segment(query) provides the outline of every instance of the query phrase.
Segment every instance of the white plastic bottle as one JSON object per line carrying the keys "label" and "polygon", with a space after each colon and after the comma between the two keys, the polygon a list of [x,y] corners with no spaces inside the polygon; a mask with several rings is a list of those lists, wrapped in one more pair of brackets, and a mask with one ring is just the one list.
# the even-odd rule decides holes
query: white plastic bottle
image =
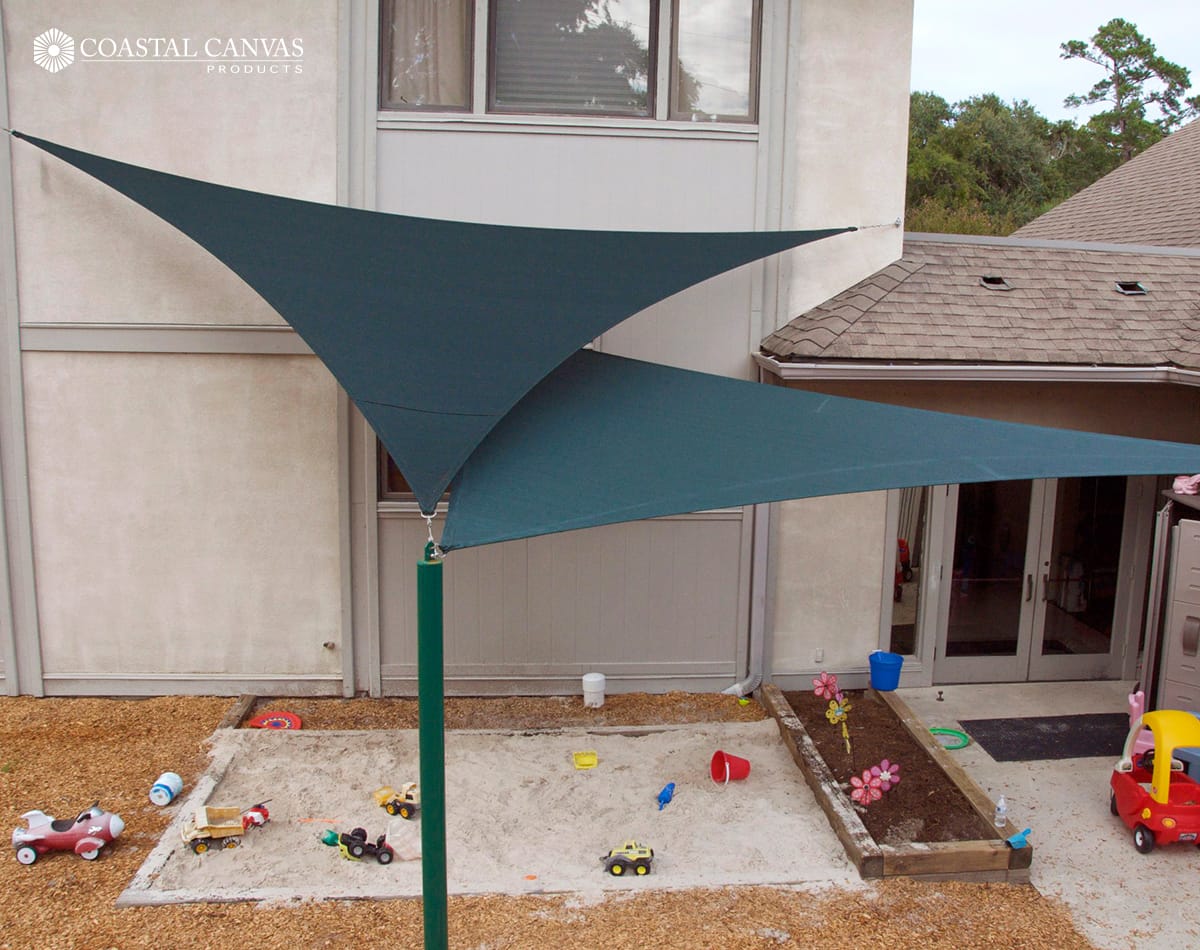
{"label": "white plastic bottle", "polygon": [[1003,794],[997,798],[994,816],[994,823],[996,827],[1003,828],[1007,823],[1007,803]]}

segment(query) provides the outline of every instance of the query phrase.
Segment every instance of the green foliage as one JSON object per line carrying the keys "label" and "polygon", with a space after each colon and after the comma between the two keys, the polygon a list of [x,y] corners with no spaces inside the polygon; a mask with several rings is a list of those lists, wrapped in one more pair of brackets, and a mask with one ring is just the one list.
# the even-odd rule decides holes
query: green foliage
{"label": "green foliage", "polygon": [[[1089,42],[1074,40],[1061,44],[1061,58],[1082,60],[1101,67],[1106,73],[1086,94],[1068,96],[1063,105],[1074,108],[1101,103],[1109,103],[1109,108],[1093,116],[1087,126],[1110,147],[1118,151],[1121,161],[1126,161],[1154,143],[1200,111],[1200,96],[1184,97],[1190,86],[1190,71],[1159,56],[1153,43],[1139,33],[1135,25],[1121,18],[1115,18],[1099,28]],[[1150,106],[1158,112],[1156,120],[1146,116]]]}
{"label": "green foliage", "polygon": [[[980,95],[952,104],[931,92],[914,92],[910,98],[906,230],[927,232],[1006,235],[1087,186],[1200,112],[1200,96],[1185,98],[1190,82],[1189,71],[1158,56],[1154,45],[1125,20],[1115,19],[1101,27],[1088,44],[1077,40],[1062,44],[1062,59],[1081,59],[1103,67],[1107,74],[1084,95],[1067,98],[1068,107],[1108,102],[1112,107],[1079,125],[1067,120],[1052,123],[1025,100],[1006,104],[993,94]],[[1151,107],[1158,117],[1146,116]]]}

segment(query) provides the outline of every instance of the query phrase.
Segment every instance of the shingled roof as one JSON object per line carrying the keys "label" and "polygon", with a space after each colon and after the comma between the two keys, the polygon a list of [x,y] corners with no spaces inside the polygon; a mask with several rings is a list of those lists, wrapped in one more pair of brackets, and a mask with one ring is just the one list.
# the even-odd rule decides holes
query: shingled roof
{"label": "shingled roof", "polygon": [[1014,237],[1126,243],[1147,245],[1200,247],[1200,123],[1199,119],[1172,134],[1080,192],[1016,231]]}
{"label": "shingled roof", "polygon": [[[870,360],[890,363],[939,361],[1122,366],[1175,366],[1200,369],[1200,250],[942,235],[907,234],[900,260],[798,317],[763,341],[762,352],[783,361]],[[1140,284],[1146,293],[1121,293],[1117,283]],[[984,278],[1001,278],[1001,289],[985,287]]]}

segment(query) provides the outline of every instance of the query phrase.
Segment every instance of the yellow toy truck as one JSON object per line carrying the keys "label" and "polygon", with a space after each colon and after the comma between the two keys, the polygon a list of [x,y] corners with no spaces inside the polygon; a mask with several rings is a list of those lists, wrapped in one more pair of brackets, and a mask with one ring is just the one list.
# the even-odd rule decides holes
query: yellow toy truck
{"label": "yellow toy truck", "polygon": [[409,782],[404,784],[399,792],[390,786],[381,787],[373,793],[373,798],[378,805],[386,810],[389,815],[398,815],[407,820],[414,819],[420,808],[420,798],[418,782]]}
{"label": "yellow toy truck", "polygon": [[600,861],[604,863],[604,870],[614,876],[622,876],[631,871],[638,876],[646,875],[650,872],[652,860],[654,855],[653,849],[643,845],[631,839],[624,842],[620,847],[612,849],[605,855],[600,857]]}
{"label": "yellow toy truck", "polygon": [[202,854],[212,849],[227,849],[237,847],[242,836],[249,827],[261,826],[269,820],[269,813],[263,802],[244,810],[237,807],[202,806],[186,818],[181,829],[182,840],[195,854]]}

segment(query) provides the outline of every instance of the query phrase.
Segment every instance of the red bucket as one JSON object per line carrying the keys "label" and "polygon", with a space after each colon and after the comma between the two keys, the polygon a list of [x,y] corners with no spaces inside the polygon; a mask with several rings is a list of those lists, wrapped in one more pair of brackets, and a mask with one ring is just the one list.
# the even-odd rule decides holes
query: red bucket
{"label": "red bucket", "polygon": [[750,774],[750,763],[745,759],[718,750],[713,756],[710,765],[710,773],[714,782],[725,784],[732,780],[743,780]]}

